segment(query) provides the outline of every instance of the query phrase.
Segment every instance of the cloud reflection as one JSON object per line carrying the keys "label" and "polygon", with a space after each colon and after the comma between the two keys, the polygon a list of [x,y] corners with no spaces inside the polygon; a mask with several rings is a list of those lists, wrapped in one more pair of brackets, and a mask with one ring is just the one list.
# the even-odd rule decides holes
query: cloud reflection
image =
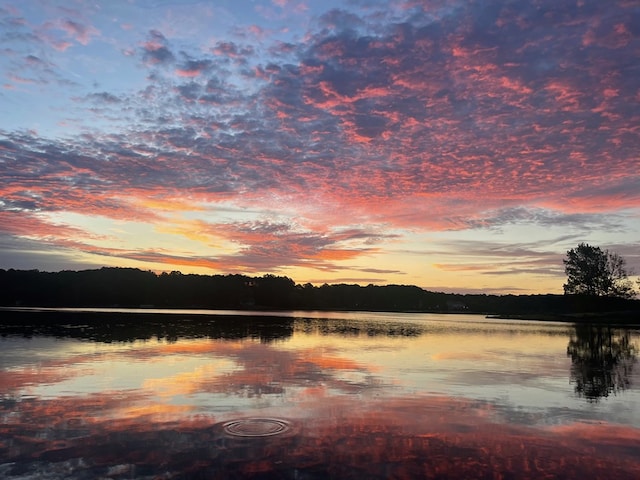
{"label": "cloud reflection", "polygon": [[220,424],[229,418],[188,417],[176,422],[162,423],[115,421],[89,422],[77,416],[90,402],[88,398],[59,402],[60,409],[30,410],[35,422],[3,422],[3,435],[14,440],[0,444],[0,473],[7,475],[41,474],[55,479],[65,467],[77,479],[91,474],[111,478],[145,478],[165,472],[176,478],[191,478],[195,475],[216,478],[291,478],[302,475],[306,478],[490,478],[500,475],[528,478],[565,477],[591,479],[600,478],[633,479],[640,473],[638,460],[640,433],[635,428],[605,424],[572,424],[548,430],[497,422],[490,404],[449,397],[389,397],[376,401],[366,401],[349,396],[327,401],[322,397],[293,409],[287,419],[293,424],[293,433],[279,437],[241,439],[225,436]]}
{"label": "cloud reflection", "polygon": [[[563,394],[546,404],[521,405],[504,394],[506,387],[516,390],[534,380],[544,389],[567,383],[569,361],[565,356],[567,329],[549,325],[443,322],[401,322],[391,314],[388,322],[307,318],[287,323],[290,334],[266,341],[259,336],[217,336],[188,328],[178,337],[104,343],[93,338],[56,338],[57,349],[43,350],[41,358],[4,353],[0,381],[11,387],[0,396],[0,477],[150,479],[165,475],[169,478],[496,478],[638,478],[640,471],[640,429],[631,420],[628,424],[597,412],[580,410],[586,403]],[[229,420],[251,417],[282,418],[293,425],[289,433],[266,438],[242,438],[227,436],[221,426]],[[449,370],[466,391],[439,393],[430,383],[456,361],[464,366]],[[504,367],[514,349],[526,365]],[[26,346],[29,340],[10,334],[1,341]],[[474,382],[483,382],[492,395],[480,398]],[[566,361],[562,379],[552,367],[558,359]],[[483,377],[470,368],[479,362],[488,373]],[[495,376],[514,376],[499,386]],[[253,322],[283,321],[261,317]],[[101,384],[108,376],[124,378]]]}

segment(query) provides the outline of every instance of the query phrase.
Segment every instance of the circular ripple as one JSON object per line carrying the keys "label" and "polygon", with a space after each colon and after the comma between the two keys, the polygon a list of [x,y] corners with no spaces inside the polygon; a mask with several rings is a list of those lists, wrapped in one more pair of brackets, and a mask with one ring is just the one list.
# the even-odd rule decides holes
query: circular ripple
{"label": "circular ripple", "polygon": [[281,434],[288,431],[290,428],[289,422],[280,419],[268,418],[248,418],[226,422],[223,426],[224,431],[230,435],[244,437],[263,437]]}

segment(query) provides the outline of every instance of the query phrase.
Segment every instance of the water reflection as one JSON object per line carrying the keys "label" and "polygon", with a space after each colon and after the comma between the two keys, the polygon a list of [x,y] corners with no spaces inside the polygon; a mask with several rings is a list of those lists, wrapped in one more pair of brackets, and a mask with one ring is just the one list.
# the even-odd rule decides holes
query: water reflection
{"label": "water reflection", "polygon": [[[53,322],[36,316],[30,325],[0,318],[0,458],[0,479],[94,479],[280,478],[284,479],[365,478],[613,478],[640,479],[640,394],[633,369],[638,332],[630,330],[585,330],[567,325],[490,322],[470,316],[438,317],[430,321],[422,316],[360,316],[325,318],[305,316],[168,316],[148,315],[95,316],[76,313]],[[613,383],[626,385],[624,393],[595,404],[576,397],[567,379],[579,365],[589,373],[591,358],[603,357]],[[119,332],[108,332],[126,322]]]}
{"label": "water reflection", "polygon": [[636,360],[637,346],[631,342],[629,330],[616,329],[602,325],[578,324],[571,335],[567,348],[567,355],[571,357],[571,380],[575,385],[576,394],[585,398],[590,401],[597,401],[601,398],[623,391],[631,385],[632,370]]}
{"label": "water reflection", "polygon": [[386,321],[382,322],[368,321],[360,319],[354,320],[344,319],[340,320],[328,318],[298,318],[295,325],[296,331],[306,334],[318,334],[324,336],[328,336],[335,335],[343,337],[357,337],[363,335],[371,337],[381,336],[394,337],[417,337],[428,332],[429,330],[427,325],[402,322],[398,321]]}
{"label": "water reflection", "polygon": [[637,459],[640,452],[638,431],[628,426],[581,424],[545,430],[519,425],[502,424],[491,417],[491,405],[449,397],[418,396],[413,398],[389,397],[383,401],[365,402],[349,397],[338,397],[333,404],[315,404],[290,410],[292,433],[263,437],[232,437],[224,432],[224,424],[211,417],[186,418],[179,422],[156,423],[106,422],[84,422],[80,419],[60,419],[44,430],[27,424],[21,426],[21,434],[0,446],[0,474],[8,478],[78,478],[145,479],[160,478],[183,479],[197,478],[228,479],[240,478],[313,479],[335,478],[339,479],[436,478],[448,479],[521,478],[637,479],[640,469]]}
{"label": "water reflection", "polygon": [[293,334],[293,319],[285,317],[272,318],[261,316],[211,315],[181,313],[177,314],[109,312],[99,311],[70,311],[50,310],[46,311],[28,310],[3,310],[0,325],[0,336],[21,335],[26,337],[49,336],[60,338],[74,338],[109,343],[156,339],[174,342],[181,338],[193,338],[232,339],[255,338],[265,342],[288,338]]}

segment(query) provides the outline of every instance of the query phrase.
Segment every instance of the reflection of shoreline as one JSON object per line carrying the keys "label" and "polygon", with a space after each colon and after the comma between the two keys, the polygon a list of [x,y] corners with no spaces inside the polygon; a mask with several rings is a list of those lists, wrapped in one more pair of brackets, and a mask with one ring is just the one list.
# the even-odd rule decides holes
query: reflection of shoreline
{"label": "reflection of shoreline", "polygon": [[[265,341],[289,338],[297,332],[308,334],[313,332],[322,335],[338,335],[344,337],[362,336],[369,337],[415,337],[451,329],[462,336],[493,328],[505,332],[509,322],[491,321],[481,315],[459,314],[399,314],[391,312],[278,311],[236,311],[125,309],[8,308],[0,307],[0,335],[49,336],[109,342],[142,340],[156,338],[174,341],[180,338],[226,338],[230,339],[255,338]],[[535,332],[551,336],[566,335],[565,331],[559,331],[552,326],[548,328],[543,326],[544,322],[529,322],[529,329],[538,324]]]}
{"label": "reflection of shoreline", "polygon": [[172,314],[145,312],[136,313],[112,311],[56,310],[3,310],[0,325],[0,335],[41,336],[51,336],[61,338],[73,338],[104,342],[128,342],[153,338],[175,341],[180,338],[195,338],[230,339],[257,338],[265,342],[292,337],[294,318],[278,317],[268,318],[257,316],[246,317],[231,315],[208,315],[179,312]]}
{"label": "reflection of shoreline", "polygon": [[294,329],[305,334],[318,334],[323,336],[336,335],[343,337],[357,337],[362,335],[370,337],[382,336],[391,337],[419,337],[425,333],[427,326],[418,324],[394,322],[372,322],[328,319],[316,318],[298,318],[295,323]]}
{"label": "reflection of shoreline", "polygon": [[628,389],[631,385],[632,368],[636,362],[637,345],[631,343],[629,330],[616,329],[609,326],[586,324],[578,324],[571,335],[567,348],[567,356],[571,357],[571,380],[575,385],[575,391],[578,396],[583,397],[590,401],[595,401]]}
{"label": "reflection of shoreline", "polygon": [[546,322],[581,323],[589,324],[598,323],[606,323],[613,326],[617,325],[636,326],[640,327],[640,320],[637,312],[631,311],[625,312],[609,312],[587,313],[563,314],[520,314],[488,315],[487,318],[496,319],[537,321]]}
{"label": "reflection of shoreline", "polygon": [[44,310],[12,310],[4,312],[0,324],[0,335],[41,336],[51,336],[59,338],[73,338],[104,342],[144,340],[154,338],[176,341],[180,338],[240,339],[247,338],[259,338],[262,342],[290,338],[296,330],[307,334],[314,332],[323,335],[356,336],[417,337],[424,333],[426,327],[416,324],[397,322],[354,321],[330,319],[283,317],[255,315],[209,315],[205,314],[136,312]]}
{"label": "reflection of shoreline", "polygon": [[636,311],[626,311],[579,313],[493,314],[464,312],[422,312],[366,310],[229,310],[188,308],[176,309],[163,308],[159,309],[142,307],[134,308],[104,307],[16,307],[0,306],[0,328],[9,321],[38,323],[46,317],[46,323],[59,322],[69,323],[70,319],[77,318],[81,315],[86,318],[113,317],[150,318],[155,317],[166,321],[180,319],[196,319],[245,318],[254,317],[264,322],[276,322],[280,319],[301,319],[314,321],[355,320],[359,322],[368,317],[376,322],[403,324],[403,317],[423,316],[425,320],[454,320],[460,315],[490,320],[520,320],[524,322],[577,323],[617,325],[640,328],[640,318]]}

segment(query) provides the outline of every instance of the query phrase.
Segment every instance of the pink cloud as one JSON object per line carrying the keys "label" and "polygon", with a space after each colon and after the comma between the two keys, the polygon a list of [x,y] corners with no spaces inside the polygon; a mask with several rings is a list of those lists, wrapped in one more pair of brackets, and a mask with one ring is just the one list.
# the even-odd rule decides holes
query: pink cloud
{"label": "pink cloud", "polygon": [[47,240],[54,240],[67,241],[64,239],[77,238],[88,238],[87,232],[75,227],[53,224],[47,221],[37,214],[13,211],[0,211],[0,224],[3,225],[2,232],[12,234],[10,235],[25,236]]}
{"label": "pink cloud", "polygon": [[176,75],[187,78],[194,78],[199,76],[202,72],[198,70],[194,70],[178,69],[176,71]]}
{"label": "pink cloud", "polygon": [[50,45],[51,47],[60,52],[64,52],[73,45],[73,43],[68,41],[59,40],[52,38],[47,39],[47,41]]}
{"label": "pink cloud", "polygon": [[[246,27],[261,40],[259,48],[237,43],[246,32],[220,39],[209,51],[182,45],[178,51],[160,31],[149,31],[137,52],[148,65],[168,65],[167,69],[155,68],[144,89],[124,95],[105,92],[79,97],[75,104],[118,126],[118,134],[94,134],[60,141],[8,133],[5,168],[2,199],[27,211],[68,211],[134,220],[165,222],[167,209],[143,204],[149,197],[161,203],[184,195],[205,205],[227,204],[268,213],[282,211],[296,219],[296,227],[281,231],[230,221],[203,225],[204,236],[218,236],[236,243],[237,253],[220,259],[196,259],[213,267],[237,263],[253,270],[287,264],[334,268],[342,261],[377,253],[376,246],[338,241],[335,233],[352,224],[423,231],[489,228],[502,220],[493,213],[502,208],[545,208],[562,215],[608,213],[638,206],[636,165],[640,115],[634,107],[640,95],[627,61],[635,55],[627,17],[629,4],[615,3],[611,16],[601,8],[566,7],[573,14],[564,16],[554,9],[544,12],[527,4],[509,5],[470,3],[453,10],[444,3],[425,6],[417,2],[406,14],[399,5],[392,11],[329,11],[308,27],[307,35],[289,43],[273,41],[264,27]],[[100,33],[71,15],[69,20],[50,22],[42,29],[51,43],[87,44]],[[7,77],[6,89],[37,79],[53,83],[53,77],[30,75],[53,67],[29,57]],[[142,253],[161,262],[183,262],[180,256],[157,250]],[[268,8],[277,12],[300,4],[282,0]],[[547,221],[531,215],[523,222]]]}
{"label": "pink cloud", "polygon": [[92,37],[99,36],[101,32],[91,25],[87,25],[68,19],[60,21],[59,28],[68,34],[67,35],[85,46],[91,41]]}
{"label": "pink cloud", "polygon": [[58,51],[63,52],[75,44],[73,42],[86,46],[91,42],[94,37],[100,36],[100,31],[91,25],[84,22],[66,18],[53,21],[48,21],[36,28],[36,34],[40,40],[49,45]]}
{"label": "pink cloud", "polygon": [[36,84],[41,83],[43,82],[34,79],[22,77],[22,76],[12,74],[8,74],[8,78],[15,83],[24,84]]}

